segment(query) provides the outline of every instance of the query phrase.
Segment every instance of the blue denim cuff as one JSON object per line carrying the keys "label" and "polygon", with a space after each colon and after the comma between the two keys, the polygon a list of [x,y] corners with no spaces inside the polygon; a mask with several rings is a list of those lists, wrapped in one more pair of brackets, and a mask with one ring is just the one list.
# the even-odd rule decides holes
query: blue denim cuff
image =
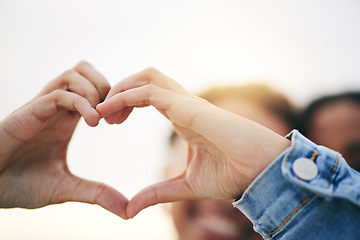
{"label": "blue denim cuff", "polygon": [[[279,234],[290,224],[293,219],[311,204],[317,195],[327,196],[332,197],[336,194],[334,181],[339,174],[339,165],[340,154],[324,147],[319,146],[304,137],[298,131],[294,130],[286,137],[291,138],[291,146],[287,149],[264,170],[250,185],[239,200],[235,201],[233,205],[243,212],[253,223],[255,231],[259,233],[266,239],[270,239]],[[316,177],[309,181],[302,180],[297,177],[292,168],[294,161],[300,158],[312,158],[315,152],[319,153],[314,160],[318,169],[318,173]],[[345,196],[340,191],[338,196]]]}

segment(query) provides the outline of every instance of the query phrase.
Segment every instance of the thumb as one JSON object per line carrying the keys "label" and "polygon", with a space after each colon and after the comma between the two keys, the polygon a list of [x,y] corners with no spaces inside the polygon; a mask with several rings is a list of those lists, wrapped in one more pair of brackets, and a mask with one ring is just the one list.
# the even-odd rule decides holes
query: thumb
{"label": "thumb", "polygon": [[58,202],[65,202],[70,201],[81,202],[85,203],[96,204],[119,216],[124,219],[128,219],[126,212],[126,208],[128,203],[128,199],[119,192],[113,188],[103,183],[96,182],[83,179],[72,175],[67,183],[63,182],[62,187],[58,187],[59,191],[56,192],[56,196],[59,196]]}
{"label": "thumb", "polygon": [[142,210],[150,206],[155,205],[159,203],[164,203],[194,198],[196,196],[191,189],[188,184],[184,176],[185,172],[183,174],[175,178],[154,184],[145,188],[134,196],[128,203],[126,211],[126,215],[130,218],[132,218],[138,214]]}

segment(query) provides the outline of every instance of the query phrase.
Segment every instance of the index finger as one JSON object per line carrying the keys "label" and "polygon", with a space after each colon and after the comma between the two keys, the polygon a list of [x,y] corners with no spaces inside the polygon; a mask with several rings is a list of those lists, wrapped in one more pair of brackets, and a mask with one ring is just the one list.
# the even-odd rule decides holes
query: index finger
{"label": "index finger", "polygon": [[105,100],[110,98],[117,94],[125,91],[131,89],[136,88],[150,84],[157,86],[161,88],[173,91],[178,93],[185,94],[191,94],[175,81],[169,77],[165,75],[156,69],[151,67],[130,76],[124,79],[114,86],[110,90],[108,95]]}
{"label": "index finger", "polygon": [[80,61],[73,69],[76,71],[87,79],[94,85],[98,92],[100,96],[100,101],[103,101],[107,95],[110,89],[111,88],[109,83],[105,77],[91,65],[89,63],[85,61]]}
{"label": "index finger", "polygon": [[11,136],[9,139],[24,141],[28,140],[34,136],[45,126],[46,122],[58,112],[62,110],[78,112],[82,116],[83,116],[88,125],[93,127],[97,125],[100,119],[100,115],[92,107],[88,100],[74,93],[61,90],[56,90],[33,101],[16,111],[1,122],[2,128],[7,134]]}

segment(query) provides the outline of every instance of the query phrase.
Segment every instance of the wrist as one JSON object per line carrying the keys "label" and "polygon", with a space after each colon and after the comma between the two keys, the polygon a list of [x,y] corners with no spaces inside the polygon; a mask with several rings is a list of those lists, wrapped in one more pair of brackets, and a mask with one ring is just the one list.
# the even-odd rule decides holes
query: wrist
{"label": "wrist", "polygon": [[244,187],[241,192],[245,190],[255,179],[257,177],[276,159],[287,149],[291,146],[291,141],[284,137],[273,132],[269,130],[269,132],[261,137],[261,142],[258,146],[257,150],[253,154],[251,159],[250,157],[248,163],[250,163],[251,169],[247,175],[247,179],[244,182]]}

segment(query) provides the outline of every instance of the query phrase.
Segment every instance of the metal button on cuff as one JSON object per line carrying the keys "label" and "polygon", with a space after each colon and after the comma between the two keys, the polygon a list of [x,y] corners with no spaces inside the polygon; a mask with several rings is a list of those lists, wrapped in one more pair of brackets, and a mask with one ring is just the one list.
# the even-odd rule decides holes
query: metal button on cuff
{"label": "metal button on cuff", "polygon": [[316,164],[311,160],[307,158],[299,158],[295,160],[292,166],[292,168],[296,176],[300,179],[305,181],[309,181],[313,179],[317,176],[318,172],[318,168]]}

